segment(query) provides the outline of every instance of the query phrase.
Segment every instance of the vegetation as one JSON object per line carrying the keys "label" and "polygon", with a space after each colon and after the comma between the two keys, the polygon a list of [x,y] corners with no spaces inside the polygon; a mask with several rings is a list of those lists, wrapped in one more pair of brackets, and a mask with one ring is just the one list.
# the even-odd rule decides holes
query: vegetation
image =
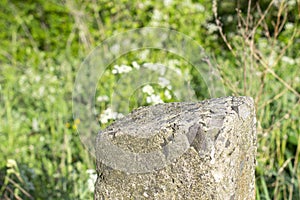
{"label": "vegetation", "polygon": [[[300,29],[299,25],[300,13],[300,2],[296,0],[237,0],[186,0],[142,1],[128,0],[89,0],[85,1],[60,0],[13,1],[1,0],[0,5],[0,116],[0,199],[93,199],[92,185],[95,177],[95,159],[84,149],[76,130],[82,121],[72,118],[72,93],[76,75],[84,58],[105,39],[128,30],[144,27],[165,27],[185,34],[200,44],[212,58],[222,77],[227,95],[245,95],[254,97],[257,113],[258,150],[256,174],[256,199],[300,199],[300,170],[299,166],[300,140]],[[171,66],[182,74],[186,74],[199,100],[210,97],[202,78],[193,69],[187,61],[173,54],[155,49],[151,50],[144,49],[121,56],[109,66],[98,86],[95,98],[96,102],[96,114],[99,120],[99,130],[123,113],[114,113],[110,108],[111,94],[118,86],[115,82],[128,72],[147,65],[156,66],[160,64]],[[128,100],[130,110],[142,105],[180,100],[174,88],[181,88],[174,80],[169,83],[163,84],[148,84],[135,91],[127,90],[122,91],[131,97]]]}

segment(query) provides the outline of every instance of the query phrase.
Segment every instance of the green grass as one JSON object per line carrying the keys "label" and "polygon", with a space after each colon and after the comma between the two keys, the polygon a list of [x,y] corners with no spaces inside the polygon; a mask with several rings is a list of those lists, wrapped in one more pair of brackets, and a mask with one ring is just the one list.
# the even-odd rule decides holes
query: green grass
{"label": "green grass", "polygon": [[[134,28],[149,26],[167,27],[186,34],[198,42],[210,53],[215,53],[214,57],[224,81],[228,95],[247,95],[255,98],[257,114],[258,151],[256,173],[256,199],[300,199],[300,173],[299,169],[300,137],[300,61],[299,57],[300,45],[299,12],[296,5],[283,1],[282,5],[270,5],[270,10],[259,12],[243,10],[241,14],[222,12],[222,6],[218,5],[218,15],[222,17],[222,23],[232,28],[226,29],[215,22],[210,0],[184,2],[175,0],[169,7],[158,1],[131,1],[123,0],[119,3],[112,1],[43,1],[39,0],[34,2],[28,1],[0,1],[0,97],[0,199],[93,199],[93,192],[88,188],[91,176],[86,170],[95,168],[95,161],[84,148],[75,129],[81,122],[72,118],[72,92],[76,74],[82,61],[93,48],[112,35]],[[189,75],[189,80],[199,100],[209,97],[202,79],[193,70],[192,66],[180,57],[155,50],[149,52],[146,58],[141,57],[144,51],[132,52],[117,59],[107,70],[111,70],[116,64],[132,66],[132,62],[136,61],[140,66],[147,62],[167,64],[169,60],[176,60],[175,68]],[[114,76],[108,71],[103,78],[105,84],[98,84],[97,96],[109,96],[116,87],[115,82],[119,75]],[[122,91],[129,96],[129,107],[132,109],[141,105],[147,105],[147,95],[141,89],[134,91]],[[157,85],[152,85],[156,93],[165,101],[176,101],[175,90],[171,89],[172,99],[167,99],[164,88]],[[98,101],[96,104],[99,120],[103,110],[109,106],[109,101]],[[151,14],[158,11],[160,16],[156,18]],[[226,21],[229,15],[233,16],[233,21]],[[173,89],[180,86],[175,80]],[[264,10],[270,1],[265,1]]]}

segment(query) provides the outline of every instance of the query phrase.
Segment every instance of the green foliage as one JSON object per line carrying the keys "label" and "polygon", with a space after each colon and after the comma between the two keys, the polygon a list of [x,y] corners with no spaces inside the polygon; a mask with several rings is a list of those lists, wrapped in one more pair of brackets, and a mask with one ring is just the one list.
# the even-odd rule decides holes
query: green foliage
{"label": "green foliage", "polygon": [[[50,0],[46,1],[5,1],[0,1],[0,146],[0,198],[11,199],[93,199],[90,183],[96,175],[86,170],[95,168],[94,160],[83,147],[75,128],[80,124],[80,120],[72,118],[72,92],[76,74],[82,61],[92,49],[111,36],[128,30],[147,26],[168,28],[184,33],[204,47],[208,54],[215,54],[212,58],[220,71],[228,94],[233,95],[248,95],[254,97],[257,109],[258,149],[256,176],[256,199],[298,199],[300,195],[299,185],[300,175],[299,167],[300,139],[299,119],[300,105],[300,62],[299,4],[295,0],[287,1],[274,1],[269,8],[270,1],[252,1],[248,13],[248,1],[241,0],[239,5],[232,1],[215,1],[222,26],[216,22],[213,4],[210,0],[178,1],[137,1],[133,0],[112,1],[105,0],[73,1],[69,0],[63,1]],[[209,97],[208,90],[203,79],[185,59],[173,54],[156,50],[141,50],[123,55],[108,66],[96,90],[96,113],[101,129],[118,117],[108,110],[113,92],[118,87],[117,82],[122,77],[122,73],[112,73],[116,66],[128,66],[133,73],[136,65],[142,67],[146,64],[173,66],[173,70],[183,75],[195,91],[198,101]],[[123,109],[133,109],[139,106],[154,104],[155,98],[167,102],[178,101],[176,90],[183,84],[174,80],[172,86],[155,84],[144,85],[136,90],[124,89],[122,92],[128,100],[128,104],[120,105]],[[236,12],[235,8],[240,8],[240,12]]]}

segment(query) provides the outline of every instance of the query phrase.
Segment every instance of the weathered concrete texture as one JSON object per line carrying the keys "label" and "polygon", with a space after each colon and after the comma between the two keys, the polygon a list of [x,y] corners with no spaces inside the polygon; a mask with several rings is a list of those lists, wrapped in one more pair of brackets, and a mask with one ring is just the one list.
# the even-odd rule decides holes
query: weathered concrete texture
{"label": "weathered concrete texture", "polygon": [[[255,199],[254,184],[255,157],[256,153],[255,112],[252,98],[246,97],[226,97],[194,103],[171,103],[139,108],[109,127],[98,135],[97,142],[97,167],[98,177],[95,187],[95,199],[195,199],[250,200]],[[111,141],[110,146],[117,146],[127,152],[135,152],[134,156],[155,151],[163,153],[161,161],[165,162],[166,166],[156,165],[148,159],[145,165],[137,162],[125,162],[132,158],[130,157],[120,161],[125,164],[111,166],[113,161],[108,161],[104,158],[116,156],[109,153],[118,153],[108,151],[107,155],[103,156],[107,147],[100,141]],[[168,143],[178,143],[179,137],[182,142],[179,146],[187,148],[178,158],[176,152],[183,149],[171,147],[165,148]],[[160,157],[158,152],[155,156]]]}

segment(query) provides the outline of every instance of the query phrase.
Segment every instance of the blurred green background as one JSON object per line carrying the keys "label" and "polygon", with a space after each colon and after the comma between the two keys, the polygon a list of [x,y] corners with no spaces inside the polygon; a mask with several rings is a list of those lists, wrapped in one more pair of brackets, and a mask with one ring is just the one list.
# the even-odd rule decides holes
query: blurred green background
{"label": "blurred green background", "polygon": [[[27,0],[23,1],[11,0],[0,0],[0,199],[93,199],[93,184],[95,180],[95,161],[83,147],[75,128],[80,124],[80,120],[72,118],[72,92],[76,74],[81,63],[92,49],[111,36],[131,29],[149,26],[154,27],[164,27],[184,33],[196,41],[210,54],[221,74],[228,95],[245,95],[254,97],[257,113],[257,125],[258,147],[256,174],[256,199],[300,199],[300,171],[299,167],[300,137],[299,113],[300,109],[300,0],[183,0],[148,1],[144,0],[88,0],[84,1],[62,0]],[[209,98],[206,87],[201,78],[186,61],[181,58],[156,50],[141,50],[121,57],[109,66],[107,72],[104,76],[105,84],[99,84],[96,97],[96,111],[100,126],[104,127],[123,113],[112,113],[110,106],[110,95],[116,86],[115,81],[123,74],[147,63],[170,65],[181,73],[186,74],[199,100]],[[176,101],[174,89],[165,85],[157,84],[144,87],[139,91],[135,91],[130,100],[130,109],[143,105],[149,105],[161,102]]]}

